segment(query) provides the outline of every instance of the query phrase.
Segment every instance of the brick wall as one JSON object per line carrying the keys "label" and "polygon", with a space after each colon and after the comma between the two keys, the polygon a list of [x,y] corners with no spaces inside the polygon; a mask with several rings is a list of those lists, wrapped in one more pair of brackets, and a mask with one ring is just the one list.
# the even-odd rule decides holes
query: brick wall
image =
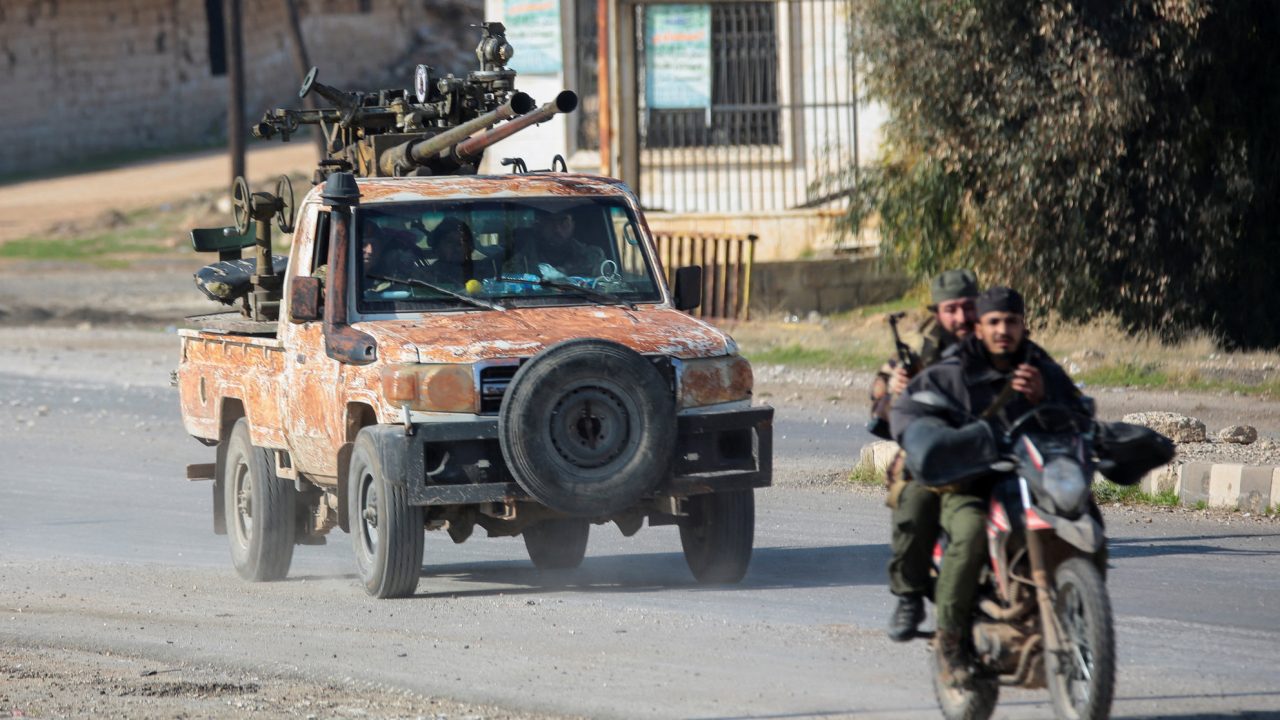
{"label": "brick wall", "polygon": [[[0,82],[4,106],[0,113],[0,175],[55,167],[113,152],[217,143],[225,138],[227,77],[211,75],[205,0],[3,0],[0,4]],[[304,0],[300,5],[303,32],[312,64],[320,66],[320,81],[338,87],[411,86],[411,75],[388,86],[390,68],[410,68],[414,62],[428,62],[443,71],[466,72],[471,64],[458,65],[457,47],[474,47],[478,34],[466,25],[481,21],[481,3],[410,0]],[[242,0],[246,83],[246,123],[255,122],[267,108],[294,102],[300,79],[293,64],[283,1]],[[440,45],[426,40],[448,38],[451,57],[444,61],[410,52]]]}

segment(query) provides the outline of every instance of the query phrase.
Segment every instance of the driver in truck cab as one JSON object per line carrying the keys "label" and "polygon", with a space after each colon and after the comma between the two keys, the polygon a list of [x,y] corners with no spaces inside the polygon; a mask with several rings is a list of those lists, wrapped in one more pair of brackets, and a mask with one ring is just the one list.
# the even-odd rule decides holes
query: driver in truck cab
{"label": "driver in truck cab", "polygon": [[579,236],[579,228],[572,209],[553,213],[548,213],[539,218],[533,232],[523,234],[518,244],[518,250],[509,264],[524,268],[535,267],[537,274],[546,279],[556,280],[568,276],[593,278],[600,274],[600,268],[606,257],[600,248],[583,242]]}
{"label": "driver in truck cab", "polygon": [[364,229],[361,248],[365,289],[379,291],[396,284],[392,280],[418,279],[425,266],[420,250],[413,241],[413,234],[407,231],[383,227],[370,223]]}

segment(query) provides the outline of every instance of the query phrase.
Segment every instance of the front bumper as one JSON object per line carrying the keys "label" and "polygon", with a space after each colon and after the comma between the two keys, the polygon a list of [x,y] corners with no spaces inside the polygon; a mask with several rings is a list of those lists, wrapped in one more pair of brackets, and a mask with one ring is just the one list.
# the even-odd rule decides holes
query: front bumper
{"label": "front bumper", "polygon": [[[375,433],[382,466],[391,481],[407,486],[410,504],[421,506],[456,505],[531,500],[507,470],[500,447],[497,417],[378,426],[365,430]],[[659,485],[653,496],[684,496],[770,486],[772,478],[772,407],[761,406],[729,410],[689,412],[677,416],[677,443],[673,476]]]}

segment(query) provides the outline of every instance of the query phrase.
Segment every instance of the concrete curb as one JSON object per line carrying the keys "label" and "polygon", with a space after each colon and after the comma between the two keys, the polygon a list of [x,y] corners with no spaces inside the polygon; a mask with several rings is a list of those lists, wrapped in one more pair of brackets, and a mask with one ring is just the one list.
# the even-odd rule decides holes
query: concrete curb
{"label": "concrete curb", "polygon": [[[1141,489],[1151,495],[1173,491],[1184,505],[1194,506],[1202,501],[1209,507],[1236,508],[1245,511],[1258,513],[1280,504],[1280,467],[1221,463],[1188,462],[1171,464],[1151,471],[1140,482]],[[897,444],[889,441],[878,441],[862,446],[858,466],[871,467],[875,472],[883,474],[898,449]]]}

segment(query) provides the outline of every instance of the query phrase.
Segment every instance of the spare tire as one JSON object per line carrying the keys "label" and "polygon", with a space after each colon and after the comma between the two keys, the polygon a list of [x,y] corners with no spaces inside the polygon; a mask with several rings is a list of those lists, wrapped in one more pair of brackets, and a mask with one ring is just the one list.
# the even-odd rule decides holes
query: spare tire
{"label": "spare tire", "polygon": [[670,475],[673,463],[676,423],[673,393],[666,379],[650,361],[625,346],[605,340],[588,338],[571,340],[550,346],[524,364],[514,376],[504,396],[499,416],[499,439],[505,460],[517,483],[533,498],[555,510],[578,517],[609,515],[630,508]]}

